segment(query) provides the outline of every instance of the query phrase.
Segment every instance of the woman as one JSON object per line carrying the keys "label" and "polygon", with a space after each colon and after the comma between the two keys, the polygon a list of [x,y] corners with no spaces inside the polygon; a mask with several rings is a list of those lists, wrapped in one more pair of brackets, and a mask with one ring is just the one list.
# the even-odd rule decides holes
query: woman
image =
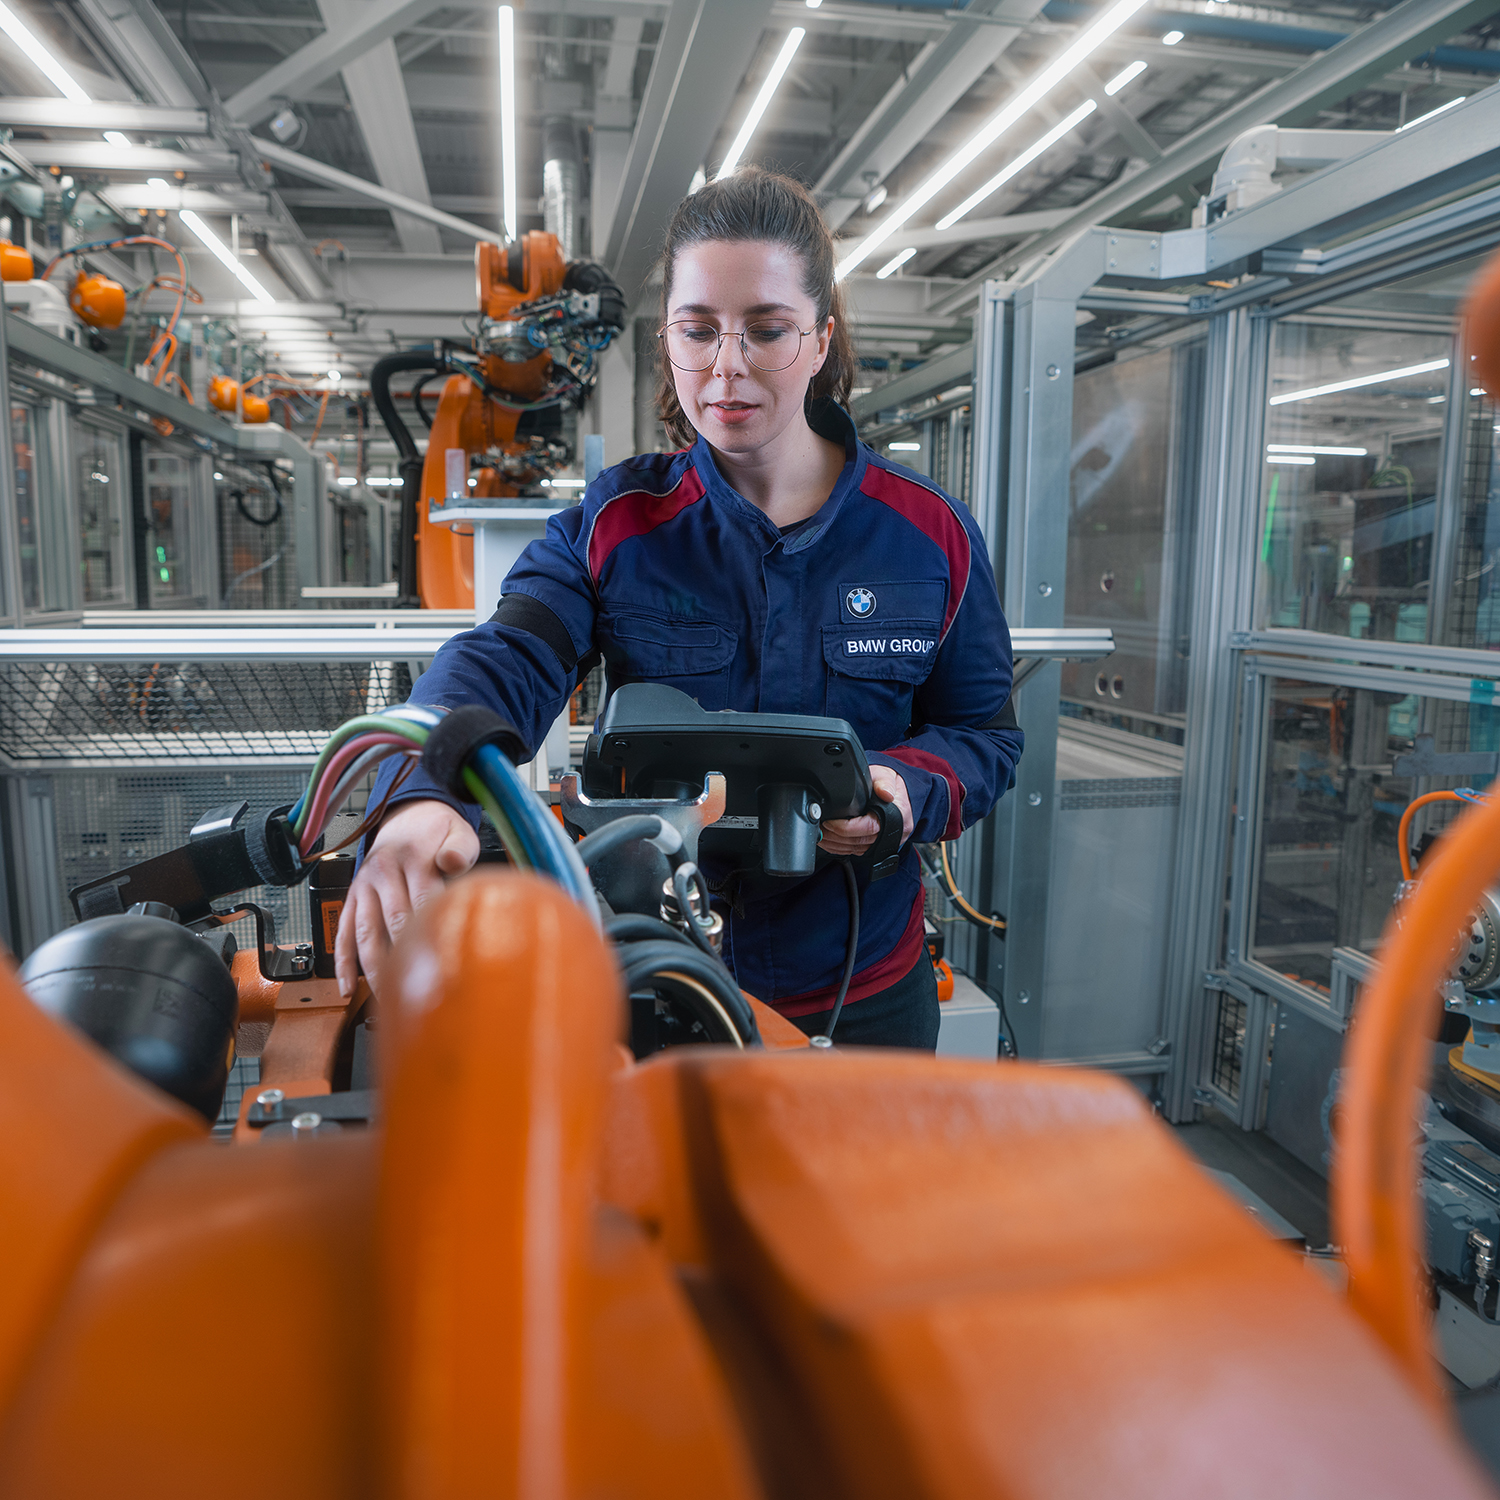
{"label": "woman", "polygon": [[[681,452],[638,456],[604,472],[512,569],[493,619],[445,645],[413,695],[425,703],[487,703],[537,746],[594,660],[604,657],[610,690],[628,681],[664,681],[691,694],[703,708],[824,715],[848,719],[868,752],[877,794],[903,812],[903,850],[897,872],[865,890],[856,968],[837,1030],[839,1042],[934,1048],[939,1016],[933,970],[924,950],[919,859],[906,840],[950,839],[987,812],[1010,785],[1023,740],[1009,703],[1012,675],[1009,638],[982,538],[964,506],[860,443],[845,409],[855,367],[828,230],[807,190],[779,175],[747,168],[690,196],[676,209],[665,236],[659,413]],[[842,874],[831,861],[799,882],[750,875],[727,886],[724,956],[741,986],[814,1034],[825,1030],[843,966],[848,914]],[[338,937],[338,976],[347,994],[361,963],[373,982],[409,913],[477,858],[476,811],[413,779],[375,837],[350,892]],[[875,840],[876,819],[866,816],[823,823],[821,846],[835,856],[860,854]]]}

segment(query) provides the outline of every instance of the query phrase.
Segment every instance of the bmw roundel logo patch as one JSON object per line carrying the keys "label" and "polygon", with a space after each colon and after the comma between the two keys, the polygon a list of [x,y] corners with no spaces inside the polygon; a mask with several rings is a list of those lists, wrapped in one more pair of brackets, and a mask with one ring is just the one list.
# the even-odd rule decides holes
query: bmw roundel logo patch
{"label": "bmw roundel logo patch", "polygon": [[850,613],[857,618],[864,618],[873,614],[876,608],[876,596],[869,588],[859,587],[850,590],[846,596],[846,605]]}

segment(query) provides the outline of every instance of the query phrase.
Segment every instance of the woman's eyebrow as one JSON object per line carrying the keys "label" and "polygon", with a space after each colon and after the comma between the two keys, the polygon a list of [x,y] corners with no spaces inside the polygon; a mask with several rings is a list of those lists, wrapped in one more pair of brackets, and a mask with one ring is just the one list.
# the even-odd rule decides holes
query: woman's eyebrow
{"label": "woman's eyebrow", "polygon": [[[763,314],[777,312],[790,312],[794,310],[790,305],[778,302],[753,305],[743,310],[748,315]],[[673,308],[673,313],[689,313],[707,316],[716,316],[720,309],[704,304],[680,304]]]}

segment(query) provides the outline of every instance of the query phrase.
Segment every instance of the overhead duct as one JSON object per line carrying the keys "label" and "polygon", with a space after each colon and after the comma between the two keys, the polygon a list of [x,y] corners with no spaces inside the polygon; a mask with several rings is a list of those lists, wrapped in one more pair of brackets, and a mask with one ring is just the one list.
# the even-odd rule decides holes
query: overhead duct
{"label": "overhead duct", "polygon": [[546,119],[543,131],[543,209],[545,230],[557,236],[564,261],[570,262],[577,258],[579,239],[579,217],[581,201],[581,155],[577,130],[572,120],[564,116]]}

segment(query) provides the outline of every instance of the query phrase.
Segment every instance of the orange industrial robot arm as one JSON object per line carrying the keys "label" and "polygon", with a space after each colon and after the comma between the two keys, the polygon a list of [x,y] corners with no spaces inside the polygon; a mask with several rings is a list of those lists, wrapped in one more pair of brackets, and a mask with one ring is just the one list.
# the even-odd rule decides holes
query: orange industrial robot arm
{"label": "orange industrial robot arm", "polygon": [[[555,235],[531,231],[507,247],[485,242],[476,248],[476,289],[480,320],[472,350],[463,351],[439,342],[431,353],[414,351],[385,357],[371,370],[371,389],[378,409],[401,453],[404,503],[400,593],[428,608],[473,608],[473,545],[471,536],[428,521],[429,506],[457,497],[518,495],[554,472],[571,457],[562,442],[537,435],[521,439],[517,430],[524,414],[584,400],[598,377],[596,357],[624,323],[624,298],[602,269],[584,261],[565,264]],[[419,386],[436,375],[447,376],[430,428],[425,460],[419,456],[390,390],[391,376],[402,371],[420,372]],[[414,392],[419,416],[427,416]]]}

